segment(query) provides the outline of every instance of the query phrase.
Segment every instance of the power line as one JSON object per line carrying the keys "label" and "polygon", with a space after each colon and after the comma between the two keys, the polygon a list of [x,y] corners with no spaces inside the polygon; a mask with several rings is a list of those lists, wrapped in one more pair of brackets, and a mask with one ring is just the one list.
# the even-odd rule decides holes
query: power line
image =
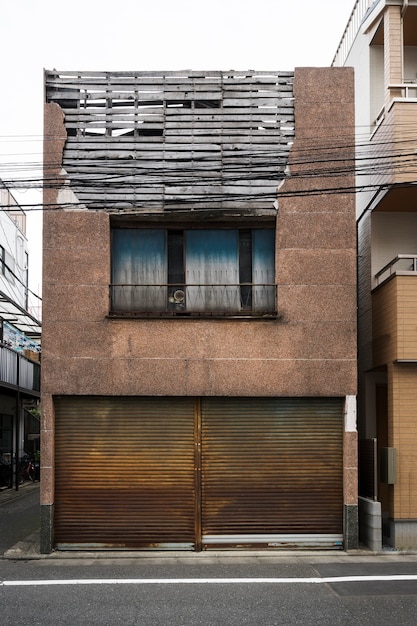
{"label": "power line", "polygon": [[[146,151],[153,148],[152,144],[136,143],[132,145],[139,155],[139,159],[108,158],[74,159],[72,167],[71,162],[66,163],[68,175],[61,178],[47,173],[59,171],[62,166],[61,161],[45,163],[32,161],[0,163],[0,170],[14,172],[14,176],[2,177],[8,188],[20,191],[66,188],[71,189],[77,194],[94,189],[95,196],[102,196],[110,206],[113,201],[105,199],[110,190],[113,196],[124,194],[129,189],[137,192],[139,203],[141,190],[151,188],[164,187],[169,191],[172,186],[191,185],[196,191],[192,199],[176,198],[175,203],[203,200],[207,202],[276,198],[276,190],[273,186],[286,180],[329,179],[346,176],[369,177],[376,174],[385,175],[406,170],[408,176],[417,177],[416,139],[415,131],[401,140],[358,143],[352,143],[341,141],[337,144],[316,140],[313,135],[307,139],[312,145],[299,148],[295,137],[295,145],[283,152],[278,145],[276,150],[253,150],[241,149],[232,155],[220,158],[216,149],[212,155],[189,156],[166,158],[160,163],[149,163],[146,159]],[[280,191],[280,197],[329,193],[354,193],[390,187],[371,183],[344,187],[330,185],[306,191]],[[252,188],[249,193],[212,193],[202,196],[198,194],[198,188],[203,186],[220,187],[239,183]],[[19,205],[29,210],[53,210],[56,205],[49,205],[28,203]],[[93,205],[88,199],[70,203],[64,206]],[[271,191],[266,193],[257,189],[263,182],[271,184]],[[153,204],[152,200],[142,201],[148,206]],[[407,186],[415,185],[415,181],[411,180]],[[285,165],[290,171],[282,172]],[[103,136],[103,143],[110,139]],[[15,170],[22,174],[19,178]],[[37,169],[41,175],[36,176]]]}

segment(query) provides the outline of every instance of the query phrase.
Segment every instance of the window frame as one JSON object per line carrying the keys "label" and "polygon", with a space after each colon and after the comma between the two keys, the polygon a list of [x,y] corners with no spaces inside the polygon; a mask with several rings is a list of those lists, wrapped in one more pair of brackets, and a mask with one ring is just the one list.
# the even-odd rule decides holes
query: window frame
{"label": "window frame", "polygon": [[[277,318],[276,255],[276,231],[275,222],[247,222],[243,220],[241,224],[216,222],[204,224],[175,223],[171,224],[156,222],[143,224],[139,222],[125,223],[115,222],[111,224],[111,282],[109,288],[109,317],[132,317],[213,318],[234,317],[250,319],[260,318]],[[124,284],[118,282],[120,274],[115,264],[116,231],[133,230],[156,230],[164,233],[165,247],[166,279],[162,284],[148,280],[146,285],[132,281]],[[190,262],[187,237],[192,239],[197,232],[215,231],[232,231],[236,233],[237,241],[235,271],[237,279],[233,280],[225,273],[226,278],[221,280],[213,280],[209,283],[198,281],[194,284],[186,273]],[[165,306],[159,298],[159,305],[153,306],[148,303],[142,307],[123,305],[122,290],[158,286],[164,293]],[[262,283],[253,277],[256,254],[267,257],[268,271],[263,273],[267,276],[266,282]],[[270,249],[266,255],[255,252],[255,231],[269,231],[265,241]],[[230,251],[225,251],[220,263],[225,260]],[[201,304],[196,305],[197,292]],[[209,304],[214,301],[223,305]],[[194,290],[194,305],[191,305]],[[210,301],[209,292],[214,295]],[[244,249],[250,245],[250,251]],[[229,304],[224,304],[225,297]]]}

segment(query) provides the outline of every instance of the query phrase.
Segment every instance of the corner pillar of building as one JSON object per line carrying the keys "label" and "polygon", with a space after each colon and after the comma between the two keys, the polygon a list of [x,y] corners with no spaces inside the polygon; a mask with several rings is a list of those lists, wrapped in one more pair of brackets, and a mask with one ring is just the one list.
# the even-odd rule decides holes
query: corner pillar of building
{"label": "corner pillar of building", "polygon": [[356,396],[347,396],[345,401],[344,424],[343,453],[343,489],[344,509],[343,513],[344,535],[344,546],[345,550],[353,550],[358,549],[359,545],[358,499],[358,441],[356,411]]}
{"label": "corner pillar of building", "polygon": [[51,395],[44,393],[42,398],[41,411],[41,474],[40,505],[40,520],[41,524],[40,537],[40,549],[41,553],[49,553],[53,551],[54,513],[54,473],[55,469],[54,456],[54,413],[53,400]]}

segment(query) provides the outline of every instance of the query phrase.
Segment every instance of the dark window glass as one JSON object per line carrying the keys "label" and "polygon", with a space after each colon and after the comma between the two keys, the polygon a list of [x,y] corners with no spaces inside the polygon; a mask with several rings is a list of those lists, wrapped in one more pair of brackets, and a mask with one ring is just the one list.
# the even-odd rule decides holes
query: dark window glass
{"label": "dark window glass", "polygon": [[185,315],[237,315],[242,314],[251,315],[270,314],[275,312],[275,229],[161,229],[115,228],[112,234],[112,312],[122,312]]}

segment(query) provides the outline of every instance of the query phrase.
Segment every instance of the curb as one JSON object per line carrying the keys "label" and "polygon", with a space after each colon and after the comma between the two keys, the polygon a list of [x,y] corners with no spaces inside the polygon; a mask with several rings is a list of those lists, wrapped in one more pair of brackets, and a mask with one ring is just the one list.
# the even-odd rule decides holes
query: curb
{"label": "curb", "polygon": [[362,548],[350,551],[338,550],[288,550],[282,549],[274,551],[266,551],[218,550],[197,552],[191,551],[125,550],[79,551],[80,550],[56,551],[45,554],[40,553],[40,532],[38,529],[24,540],[19,542],[7,550],[0,558],[8,560],[49,560],[53,561],[78,560],[124,560],[128,559],[189,560],[200,561],[223,558],[236,559],[266,559],[270,560],[293,559],[306,559],[312,561],[325,559],[330,562],[340,560],[347,561],[376,559],[381,558],[385,561],[410,557],[413,562],[417,560],[417,551],[400,551],[390,549],[377,552]]}

